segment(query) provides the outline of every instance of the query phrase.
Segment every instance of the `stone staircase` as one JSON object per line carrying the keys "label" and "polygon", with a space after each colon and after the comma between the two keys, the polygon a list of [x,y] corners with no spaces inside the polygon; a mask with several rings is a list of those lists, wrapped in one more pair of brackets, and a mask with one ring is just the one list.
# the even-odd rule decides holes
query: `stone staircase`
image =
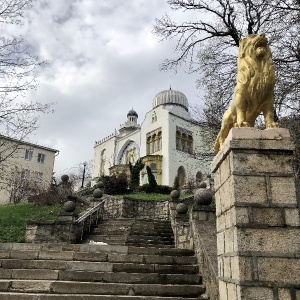
{"label": "stone staircase", "polygon": [[[174,248],[173,242],[168,223],[153,221],[127,219],[127,224],[123,220],[105,221],[90,235],[88,239],[106,241],[110,245],[88,244],[0,244],[0,300],[69,300],[116,299],[135,300],[184,299],[188,300],[197,299],[206,299],[201,297],[205,291],[201,277],[198,273],[197,261],[193,250],[181,249]],[[115,245],[119,242],[123,245]]]}
{"label": "stone staircase", "polygon": [[174,238],[172,229],[170,221],[156,220],[152,220],[136,219],[132,226],[127,240],[125,245],[130,245],[142,247],[174,247]]}
{"label": "stone staircase", "polygon": [[110,245],[124,245],[127,240],[129,234],[135,219],[121,218],[117,218],[115,219],[103,219],[98,223],[97,227],[93,228],[92,232],[84,237],[83,243],[89,243],[90,241],[97,242],[101,242],[106,243]]}

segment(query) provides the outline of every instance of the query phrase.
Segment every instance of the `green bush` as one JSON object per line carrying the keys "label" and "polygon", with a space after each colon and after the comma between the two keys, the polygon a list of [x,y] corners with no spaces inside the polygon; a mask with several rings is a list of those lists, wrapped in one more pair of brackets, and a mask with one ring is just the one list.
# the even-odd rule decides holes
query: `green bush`
{"label": "green bush", "polygon": [[150,184],[145,184],[139,187],[139,191],[147,193],[151,193],[164,194],[170,194],[170,193],[172,190],[172,188],[168,186],[164,185],[157,185],[154,191]]}
{"label": "green bush", "polygon": [[141,159],[139,159],[133,166],[129,161],[129,167],[131,176],[130,179],[130,189],[134,191],[134,190],[138,189],[140,180],[140,171],[144,168],[144,164],[143,164]]}
{"label": "green bush", "polygon": [[149,186],[151,190],[151,192],[155,192],[155,191],[157,187],[157,183],[155,178],[150,167],[148,166],[146,166],[147,173]]}
{"label": "green bush", "polygon": [[110,195],[123,194],[128,193],[128,183],[127,176],[125,173],[121,173],[116,176],[117,175],[108,176],[104,176],[100,179],[103,183],[104,187],[104,191],[105,193]]}
{"label": "green bush", "polygon": [[157,193],[164,194],[170,194],[172,190],[172,188],[166,185],[157,185],[155,192]]}
{"label": "green bush", "polygon": [[138,190],[142,192],[148,193],[152,193],[153,192],[151,186],[149,184],[145,184],[141,186],[140,186]]}

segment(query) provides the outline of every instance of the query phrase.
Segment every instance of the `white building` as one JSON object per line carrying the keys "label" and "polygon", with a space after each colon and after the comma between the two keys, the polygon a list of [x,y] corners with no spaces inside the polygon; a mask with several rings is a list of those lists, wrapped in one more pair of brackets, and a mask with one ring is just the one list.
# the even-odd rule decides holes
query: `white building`
{"label": "white building", "polygon": [[55,157],[60,151],[51,148],[42,146],[27,142],[21,141],[23,142],[4,136],[0,135],[0,204],[8,203],[13,201],[12,197],[18,193],[25,182],[32,183],[37,187],[46,188],[50,186],[52,180]]}
{"label": "white building", "polygon": [[[94,161],[93,178],[108,175],[115,171],[120,171],[128,169],[128,162],[134,163],[141,157],[144,164],[150,166],[158,184],[173,186],[175,175],[179,177],[180,184],[183,185],[189,180],[201,180],[202,177],[210,173],[209,168],[211,157],[203,154],[205,154],[209,151],[203,141],[203,128],[191,116],[188,109],[189,105],[186,96],[182,93],[171,89],[160,92],[156,95],[152,102],[152,110],[147,113],[144,120],[140,126],[138,123],[138,115],[134,110],[130,110],[127,115],[127,121],[121,125],[119,131],[116,131],[104,139],[95,142],[94,151]],[[145,168],[141,173],[141,184],[147,183],[147,174]]]}

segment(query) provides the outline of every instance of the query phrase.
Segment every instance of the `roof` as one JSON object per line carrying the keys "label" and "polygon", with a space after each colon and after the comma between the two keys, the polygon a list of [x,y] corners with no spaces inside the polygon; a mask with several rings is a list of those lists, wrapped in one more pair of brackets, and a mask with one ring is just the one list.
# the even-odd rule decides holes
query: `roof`
{"label": "roof", "polygon": [[152,107],[153,109],[161,105],[168,105],[166,104],[173,105],[177,105],[183,107],[187,112],[189,106],[188,99],[182,92],[174,90],[171,89],[162,91],[155,96],[152,102]]}
{"label": "roof", "polygon": [[0,134],[0,139],[6,139],[6,140],[18,143],[21,145],[26,145],[36,147],[53,152],[58,152],[60,151],[49,147],[36,144],[22,140],[20,140],[6,136]]}

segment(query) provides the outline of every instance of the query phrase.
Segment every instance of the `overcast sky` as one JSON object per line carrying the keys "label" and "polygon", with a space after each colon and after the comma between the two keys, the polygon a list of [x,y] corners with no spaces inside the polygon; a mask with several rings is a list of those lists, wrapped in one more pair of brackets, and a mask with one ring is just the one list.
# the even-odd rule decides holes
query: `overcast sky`
{"label": "overcast sky", "polygon": [[159,65],[164,59],[173,55],[175,44],[167,41],[159,43],[159,38],[152,33],[156,18],[160,18],[166,12],[181,20],[188,18],[187,13],[172,12],[164,0],[49,0],[38,0],[33,8],[29,11],[22,27],[12,27],[12,33],[21,34],[32,47],[32,51],[42,59],[48,61],[48,66],[40,70],[38,91],[30,91],[27,95],[31,100],[45,102],[55,102],[55,113],[41,116],[39,130],[30,137],[30,141],[49,146],[60,151],[55,163],[55,172],[60,173],[81,162],[92,159],[94,142],[110,134],[126,121],[127,112],[132,108],[140,115],[138,120],[141,124],[146,112],[151,110],[151,101],[157,93],[170,87],[185,94],[192,105],[200,102],[199,91],[195,87],[196,74],[190,75],[181,70],[176,74],[159,71]]}

